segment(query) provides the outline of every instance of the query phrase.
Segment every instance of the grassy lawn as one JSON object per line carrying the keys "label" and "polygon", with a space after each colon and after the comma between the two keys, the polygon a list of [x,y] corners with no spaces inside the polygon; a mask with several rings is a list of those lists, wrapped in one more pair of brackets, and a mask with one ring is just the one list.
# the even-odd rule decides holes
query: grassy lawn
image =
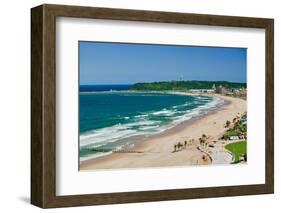
{"label": "grassy lawn", "polygon": [[245,140],[243,141],[239,141],[234,143],[228,144],[224,147],[228,150],[234,154],[235,158],[235,159],[234,163],[238,163],[240,160],[240,156],[242,156],[242,155],[247,153],[247,144]]}

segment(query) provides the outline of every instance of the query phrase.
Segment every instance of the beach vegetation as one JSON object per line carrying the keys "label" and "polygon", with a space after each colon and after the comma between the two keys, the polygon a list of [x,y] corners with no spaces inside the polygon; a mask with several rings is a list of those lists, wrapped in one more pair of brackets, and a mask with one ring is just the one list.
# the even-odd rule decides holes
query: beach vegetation
{"label": "beach vegetation", "polygon": [[177,144],[175,144],[174,147],[174,152],[178,151],[177,150]]}
{"label": "beach vegetation", "polygon": [[137,83],[131,86],[130,89],[131,90],[153,91],[176,90],[183,90],[202,89],[213,89],[213,85],[220,85],[226,88],[245,88],[247,87],[246,83],[236,83],[225,81],[166,81],[164,82],[153,82]]}
{"label": "beach vegetation", "polygon": [[202,135],[199,139],[199,141],[201,145],[205,145],[208,138],[206,134],[202,134]]}
{"label": "beach vegetation", "polygon": [[174,152],[179,151],[183,149],[184,146],[185,148],[185,145],[183,143],[179,142],[175,144],[174,145]]}
{"label": "beach vegetation", "polygon": [[177,147],[179,151],[183,146],[184,145],[180,142],[178,142]]}
{"label": "beach vegetation", "polygon": [[203,161],[206,161],[207,159],[205,155],[202,156]]}
{"label": "beach vegetation", "polygon": [[[226,131],[223,135],[221,139],[227,140],[231,138],[236,136],[240,138],[240,139],[243,138],[243,139],[247,137],[247,125],[245,123],[241,123],[239,119],[236,117],[237,118],[232,120],[235,122],[233,126]],[[230,121],[227,121],[225,125],[226,129],[228,127],[230,127]]]}
{"label": "beach vegetation", "polygon": [[233,136],[239,136],[240,133],[236,130],[234,129],[230,129],[226,131],[223,136],[223,137],[221,138],[226,140]]}
{"label": "beach vegetation", "polygon": [[231,122],[228,120],[227,119],[225,126],[225,128],[228,128],[230,126]]}

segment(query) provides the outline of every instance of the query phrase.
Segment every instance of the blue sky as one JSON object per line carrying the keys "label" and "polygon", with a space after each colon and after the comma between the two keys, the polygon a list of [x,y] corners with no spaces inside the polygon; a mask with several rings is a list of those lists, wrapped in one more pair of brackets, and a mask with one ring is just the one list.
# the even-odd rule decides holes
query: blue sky
{"label": "blue sky", "polygon": [[131,84],[139,82],[169,81],[174,80],[205,80],[214,81],[223,80],[233,82],[246,82],[246,66],[247,48],[228,48],[206,47],[186,46],[166,45],[144,44],[111,43],[103,42],[89,42],[79,41],[79,58],[80,84]]}

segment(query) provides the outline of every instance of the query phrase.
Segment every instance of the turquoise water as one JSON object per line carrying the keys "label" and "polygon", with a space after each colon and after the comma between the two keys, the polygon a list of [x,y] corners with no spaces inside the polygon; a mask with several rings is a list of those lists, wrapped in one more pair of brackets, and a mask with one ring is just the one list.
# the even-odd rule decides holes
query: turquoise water
{"label": "turquoise water", "polygon": [[222,104],[222,100],[205,96],[196,97],[194,96],[154,93],[139,93],[117,92],[105,92],[101,93],[80,93],[80,101],[79,115],[80,123],[80,159],[83,160],[109,154],[114,151],[131,142],[165,130],[174,126],[178,123],[196,116],[202,115],[216,109],[220,105]]}

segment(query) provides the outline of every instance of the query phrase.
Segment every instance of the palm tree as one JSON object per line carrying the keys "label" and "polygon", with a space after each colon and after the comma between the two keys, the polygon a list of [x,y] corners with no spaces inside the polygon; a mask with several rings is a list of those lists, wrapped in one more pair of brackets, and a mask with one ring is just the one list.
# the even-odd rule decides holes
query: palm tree
{"label": "palm tree", "polygon": [[203,140],[200,136],[199,140],[201,145],[203,144]]}
{"label": "palm tree", "polygon": [[228,120],[227,119],[225,126],[227,129],[230,125],[232,123]]}
{"label": "palm tree", "polygon": [[207,139],[207,138],[206,134],[202,134],[202,138],[204,141],[204,143]]}
{"label": "palm tree", "polygon": [[206,146],[208,144],[206,142],[208,138],[207,138],[206,134],[201,134],[203,135],[199,138],[200,144],[201,145],[205,146],[204,145]]}
{"label": "palm tree", "polygon": [[206,159],[206,156],[204,154],[202,157],[203,161],[207,160]]}
{"label": "palm tree", "polygon": [[181,149],[183,145],[182,145],[181,141],[180,143],[179,141],[177,145],[178,149]]}
{"label": "palm tree", "polygon": [[177,145],[175,143],[174,147],[174,151],[175,153],[177,149]]}

